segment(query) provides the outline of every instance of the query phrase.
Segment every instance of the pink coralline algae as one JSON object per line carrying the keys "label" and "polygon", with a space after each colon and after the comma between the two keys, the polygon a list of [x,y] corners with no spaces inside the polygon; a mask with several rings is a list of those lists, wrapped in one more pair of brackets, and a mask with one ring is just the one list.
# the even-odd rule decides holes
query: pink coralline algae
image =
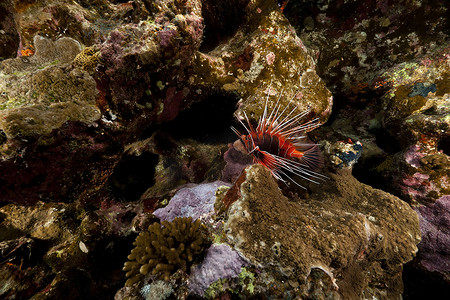
{"label": "pink coralline algae", "polygon": [[266,60],[268,64],[268,65],[272,65],[274,63],[275,59],[275,54],[272,52],[271,51],[268,55],[267,53]]}
{"label": "pink coralline algae", "polygon": [[177,92],[176,88],[172,87],[171,87],[167,89],[166,93],[166,97],[164,101],[164,109],[160,117],[161,122],[162,121],[169,121],[174,119],[178,114],[181,108],[181,103],[185,96],[182,90]]}
{"label": "pink coralline algae", "polygon": [[223,171],[222,178],[225,181],[230,182],[234,182],[241,174],[244,168],[252,164],[252,157],[236,149],[234,145],[230,145],[228,150],[224,153],[224,159],[227,163]]}
{"label": "pink coralline algae", "polygon": [[420,159],[426,156],[425,155],[425,154],[419,152],[420,148],[420,146],[418,145],[412,145],[407,151],[405,154],[405,159],[407,163],[408,163],[415,168],[419,168],[420,166]]}
{"label": "pink coralline algae", "polygon": [[155,216],[162,220],[171,221],[177,217],[191,217],[195,220],[199,218],[214,214],[215,192],[219,186],[230,186],[230,184],[220,181],[215,181],[210,183],[191,186],[180,189],[174,196],[166,207],[158,209],[154,212]]}
{"label": "pink coralline algae", "polygon": [[433,204],[429,206],[422,206],[417,208],[416,210],[419,216],[420,226],[422,234],[422,242],[418,245],[419,249],[419,258],[421,258],[421,263],[428,271],[446,272],[450,272],[450,196],[447,195],[440,198]]}
{"label": "pink coralline algae", "polygon": [[220,279],[237,277],[240,273],[242,268],[246,263],[244,259],[235,251],[225,244],[220,244],[216,245],[212,245],[209,249],[203,262],[192,271],[189,287],[192,292],[203,297],[205,291],[211,284]]}
{"label": "pink coralline algae", "polygon": [[436,190],[436,186],[429,180],[430,176],[428,175],[417,172],[410,176],[406,176],[402,181],[404,185],[402,188],[403,193],[411,196],[417,199],[422,199],[426,197],[429,192]]}
{"label": "pink coralline algae", "polygon": [[160,43],[161,46],[165,47],[169,46],[173,38],[178,34],[177,30],[173,29],[166,29],[158,32],[157,35],[159,39]]}
{"label": "pink coralline algae", "polygon": [[186,29],[192,37],[194,44],[200,44],[203,37],[203,19],[193,14],[191,14],[186,17],[186,21],[187,25]]}

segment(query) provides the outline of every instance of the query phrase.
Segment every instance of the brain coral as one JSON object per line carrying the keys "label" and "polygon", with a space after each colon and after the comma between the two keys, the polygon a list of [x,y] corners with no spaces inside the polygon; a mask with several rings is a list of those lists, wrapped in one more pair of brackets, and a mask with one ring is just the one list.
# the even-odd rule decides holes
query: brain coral
{"label": "brain coral", "polygon": [[125,263],[123,270],[127,271],[126,276],[129,278],[125,285],[130,286],[139,281],[150,272],[154,275],[161,279],[168,280],[170,275],[179,269],[188,272],[194,258],[202,253],[206,245],[210,242],[208,232],[205,225],[199,220],[192,221],[191,217],[186,218],[175,218],[172,222],[164,221],[150,225],[147,231],[140,233],[133,245],[136,246],[128,257],[129,261]]}

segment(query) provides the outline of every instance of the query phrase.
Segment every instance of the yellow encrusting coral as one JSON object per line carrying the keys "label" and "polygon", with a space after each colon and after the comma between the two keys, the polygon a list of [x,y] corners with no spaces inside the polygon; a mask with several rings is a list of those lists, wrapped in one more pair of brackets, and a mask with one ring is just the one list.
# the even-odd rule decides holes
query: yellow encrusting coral
{"label": "yellow encrusting coral", "polygon": [[95,50],[94,47],[85,47],[74,59],[74,64],[78,67],[85,71],[89,72],[94,70],[97,66],[100,61],[100,52]]}
{"label": "yellow encrusting coral", "polygon": [[186,218],[176,218],[172,221],[162,221],[161,224],[155,223],[149,226],[147,231],[140,233],[133,244],[135,247],[127,258],[130,260],[125,263],[123,270],[127,271],[126,275],[128,279],[125,286],[130,286],[139,281],[150,272],[160,279],[169,280],[170,275],[181,269],[188,272],[191,265],[196,256],[200,255],[210,241],[209,235],[205,225],[199,220],[192,221],[191,217]]}

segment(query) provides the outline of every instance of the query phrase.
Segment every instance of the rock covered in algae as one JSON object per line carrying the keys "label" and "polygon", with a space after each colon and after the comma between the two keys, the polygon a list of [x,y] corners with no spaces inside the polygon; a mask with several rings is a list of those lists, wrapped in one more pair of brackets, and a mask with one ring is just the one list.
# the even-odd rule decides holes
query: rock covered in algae
{"label": "rock covered in algae", "polygon": [[[213,2],[203,3],[193,0],[181,3],[176,1],[171,5],[166,5],[161,1],[155,1],[148,9],[148,17],[140,22],[120,24],[110,31],[105,41],[100,47],[100,54],[103,62],[104,76],[109,83],[107,87],[115,112],[130,121],[129,116],[145,115],[145,122],[166,122],[171,120],[194,102],[209,101],[217,95],[236,100],[242,97],[243,101],[239,111],[241,115],[244,109],[252,119],[257,119],[263,110],[261,104],[267,96],[276,101],[277,92],[285,88],[284,96],[281,101],[286,104],[291,100],[302,110],[309,110],[324,123],[331,112],[332,98],[331,94],[315,71],[315,65],[298,36],[281,13],[274,0],[242,1],[228,1],[226,5]],[[237,11],[234,7],[242,7]]]}
{"label": "rock covered in algae", "polygon": [[0,14],[2,15],[2,19],[0,22],[0,33],[1,31],[0,40],[0,45],[3,45],[0,48],[0,60],[17,56],[17,50],[19,46],[20,40],[19,35],[17,31],[17,24],[14,17],[14,5],[12,1],[3,1],[0,4]]}
{"label": "rock covered in algae", "polygon": [[419,142],[428,146],[435,147],[442,141],[449,138],[450,134],[450,100],[450,59],[448,55],[450,48],[448,45],[436,49],[429,55],[420,59],[408,61],[394,66],[383,73],[381,77],[389,87],[383,97],[383,121],[387,130],[399,141],[402,146],[407,146]]}
{"label": "rock covered in algae", "polygon": [[34,56],[4,60],[0,65],[0,128],[8,138],[14,138],[20,136],[36,136],[49,133],[54,129],[58,128],[67,121],[78,121],[90,123],[100,118],[100,112],[96,105],[97,90],[95,81],[89,74],[72,67],[68,64],[81,50],[81,45],[76,41],[70,38],[62,38],[54,42],[37,35],[34,40],[36,49]]}
{"label": "rock covered in algae", "polygon": [[123,270],[127,271],[126,276],[129,277],[125,285],[130,286],[143,279],[145,275],[150,274],[154,275],[161,279],[169,280],[170,275],[180,269],[189,273],[191,265],[196,257],[202,253],[209,240],[207,229],[199,220],[192,221],[191,217],[187,218],[175,218],[172,222],[164,221],[160,223],[154,223],[148,227],[148,230],[141,233],[133,244],[136,246],[128,257],[129,261],[125,263]]}
{"label": "rock covered in algae", "polygon": [[[223,11],[215,3],[202,8],[206,11],[222,12],[224,19],[214,15],[205,17],[206,27],[220,30],[221,25],[236,29],[229,39],[221,43],[220,32],[207,35],[202,52],[197,55],[194,63],[195,73],[192,77],[194,83],[199,85],[201,89],[209,85],[208,81],[213,81],[225,91],[238,93],[243,100],[237,112],[242,118],[244,110],[251,119],[257,120],[263,113],[265,100],[269,97],[269,103],[276,102],[282,93],[280,101],[284,107],[291,101],[302,111],[310,111],[312,115],[319,117],[321,122],[325,122],[331,112],[332,96],[324,83],[316,73],[314,60],[308,53],[304,45],[277,6],[275,1],[267,0],[258,1],[243,1],[247,5],[242,15],[234,16],[239,22],[235,24],[227,24],[228,14],[233,14],[234,10]],[[213,18],[221,20],[210,25],[208,21]],[[242,1],[235,1],[235,5],[242,6]]]}
{"label": "rock covered in algae", "polygon": [[[112,220],[108,220],[99,213],[89,212],[79,209],[73,204],[51,202],[47,203],[39,202],[33,205],[26,206],[14,204],[3,205],[0,210],[0,256],[3,262],[0,266],[0,280],[2,288],[0,295],[1,299],[61,299],[70,295],[70,299],[82,298],[89,294],[93,298],[111,297],[123,285],[124,279],[121,270],[123,266],[123,258],[130,252],[133,236],[128,235],[131,225],[121,225],[126,231],[116,231],[112,228],[120,225]],[[82,288],[74,282],[83,283]]]}
{"label": "rock covered in algae", "polygon": [[443,48],[439,48],[426,58],[397,65],[386,71],[383,75],[384,80],[390,83],[390,87],[382,98],[383,104],[383,123],[386,129],[403,149],[396,155],[396,161],[389,157],[378,167],[381,169],[390,164],[394,166],[381,173],[392,185],[403,198],[413,203],[418,202],[424,204],[435,201],[439,198],[450,193],[450,179],[449,175],[450,165],[449,149],[450,131],[450,58],[447,53],[450,49],[448,46]]}
{"label": "rock covered in algae", "polygon": [[229,242],[253,264],[289,284],[284,289],[300,296],[309,296],[307,286],[313,269],[321,269],[329,278],[333,290],[346,299],[386,295],[391,298],[398,297],[402,294],[401,273],[402,265],[413,258],[417,250],[416,246],[421,239],[417,214],[404,202],[392,195],[360,183],[350,175],[349,170],[342,170],[335,174],[325,174],[330,178],[323,185],[311,186],[312,194],[306,199],[287,199],[281,192],[268,170],[261,165],[254,165],[245,169],[243,181],[237,180],[240,184],[235,202],[231,204],[224,228]]}
{"label": "rock covered in algae", "polygon": [[390,182],[390,187],[396,191],[406,201],[415,204],[423,204],[427,205],[450,193],[450,178],[449,174],[450,166],[450,157],[441,151],[437,151],[436,147],[430,147],[420,142],[410,146],[405,150],[387,157],[380,165],[375,169]]}
{"label": "rock covered in algae", "polygon": [[359,102],[366,101],[387,82],[377,80],[378,76],[388,68],[411,59],[424,58],[437,48],[448,43],[448,5],[440,1],[415,1],[401,0],[393,2],[364,0],[360,1],[332,1],[291,1],[283,12],[297,31],[300,37],[318,62],[319,75],[323,78],[334,95],[341,94],[347,96],[342,101]]}

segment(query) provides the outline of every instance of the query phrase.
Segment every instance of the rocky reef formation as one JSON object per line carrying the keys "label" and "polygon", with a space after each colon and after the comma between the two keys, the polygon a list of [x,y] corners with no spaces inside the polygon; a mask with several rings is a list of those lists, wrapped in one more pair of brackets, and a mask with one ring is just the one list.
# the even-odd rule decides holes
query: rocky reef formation
{"label": "rocky reef formation", "polygon": [[[105,297],[112,298],[116,290],[123,286],[123,272],[119,270],[123,265],[123,259],[131,249],[132,239],[130,222],[123,218],[122,222],[127,223],[120,229],[129,228],[120,235],[116,230],[122,216],[117,217],[109,210],[110,219],[94,212],[88,212],[77,208],[72,204],[39,202],[32,206],[21,206],[10,204],[0,208],[0,232],[1,280],[4,285],[0,295],[5,299],[58,299],[67,297],[71,299],[82,298],[87,296],[100,298]],[[102,286],[110,286],[115,288],[105,290]],[[76,281],[80,286],[73,288]],[[67,290],[72,292],[67,296]]]}
{"label": "rocky reef formation", "polygon": [[86,123],[90,124],[101,117],[100,111],[96,106],[97,91],[94,79],[88,74],[70,66],[71,62],[81,50],[81,45],[77,41],[67,37],[59,39],[54,42],[36,34],[34,39],[35,55],[28,57],[22,57],[6,60],[1,63],[2,77],[0,83],[1,97],[0,128],[8,139],[38,136],[50,133],[54,129],[60,128],[67,121]]}
{"label": "rocky reef formation", "polygon": [[417,250],[416,246],[420,240],[420,233],[417,214],[405,203],[396,197],[358,182],[346,170],[336,174],[327,174],[330,178],[324,185],[311,187],[312,193],[308,199],[287,199],[280,191],[277,184],[266,168],[255,165],[245,169],[243,181],[240,185],[239,196],[231,205],[224,228],[229,242],[251,262],[274,277],[286,278],[285,286],[278,286],[279,297],[286,297],[289,293],[303,297],[310,297],[306,284],[313,269],[319,269],[326,273],[334,286],[334,292],[345,298],[357,298],[380,297],[385,294],[388,298],[397,298],[402,294],[401,272],[402,264],[412,259]]}
{"label": "rocky reef formation", "polygon": [[[361,156],[353,171],[356,178],[366,183],[394,194],[416,206],[433,207],[433,203],[449,194],[449,144],[450,128],[448,123],[449,83],[449,36],[448,6],[439,1],[399,1],[395,3],[387,1],[323,1],[319,3],[308,1],[289,1],[285,7],[284,13],[316,60],[319,75],[323,78],[334,97],[334,115],[331,126],[333,133],[323,129],[323,137],[332,137],[344,141],[350,140],[362,142],[363,148]],[[443,286],[449,286],[448,272],[436,272],[419,275],[424,271],[419,260],[423,257],[419,251],[418,258],[405,273],[405,278],[419,283],[420,278],[410,278],[408,274],[414,277],[428,277],[437,298],[443,291]],[[411,283],[408,288],[414,289],[406,297],[417,297],[430,294]]]}
{"label": "rocky reef formation", "polygon": [[[449,138],[449,87],[448,7],[441,1],[359,1],[189,0],[125,1],[107,0],[5,0],[0,5],[0,189],[0,298],[12,299],[87,298],[145,299],[186,298],[281,297],[328,298],[375,297],[379,298],[433,296],[438,298],[449,290],[448,250]],[[290,105],[307,112],[305,118],[317,118],[322,126],[307,135],[322,148],[328,181],[319,186],[304,184],[308,190],[299,190],[291,185],[276,185],[266,169],[252,165],[252,159],[241,150],[231,129],[246,114],[252,123],[258,120],[267,101],[269,107]],[[197,261],[164,273],[133,277],[138,281],[126,287],[126,274],[121,270],[136,238],[152,224],[189,216],[206,226],[214,242]],[[423,239],[419,245],[418,216]],[[419,252],[414,260],[401,267],[414,256],[417,245]],[[141,272],[134,267],[133,276]]]}
{"label": "rocky reef formation", "polygon": [[[331,113],[332,96],[316,73],[313,62],[302,43],[273,1],[230,1],[230,7],[237,6],[240,10],[227,10],[212,1],[169,1],[118,3],[104,0],[91,4],[69,1],[16,3],[17,29],[21,42],[18,49],[19,57],[2,61],[0,71],[3,75],[0,84],[1,129],[3,138],[1,169],[14,169],[20,178],[5,176],[1,179],[13,190],[20,181],[21,193],[2,196],[4,202],[31,203],[47,197],[69,202],[74,200],[89,201],[90,195],[98,192],[112,174],[112,169],[120,160],[123,149],[138,140],[148,138],[155,128],[176,118],[187,135],[205,130],[211,124],[229,123],[238,100],[242,99],[238,114],[245,110],[252,119],[261,114],[260,103],[264,97],[276,98],[284,86],[288,86],[281,100],[295,102],[300,109],[309,109],[310,117],[317,116],[324,123]],[[63,147],[68,162],[64,169],[49,157],[39,157],[43,151],[33,151],[41,146],[54,148]],[[161,186],[149,192],[149,199],[166,192],[175,186]],[[57,193],[57,187],[39,191],[38,185],[64,186],[64,193]],[[21,170],[18,160],[36,170],[31,174]],[[83,185],[70,178],[75,172],[85,179]],[[109,157],[102,163],[93,163],[93,156]],[[184,116],[178,116],[187,108],[192,112],[182,124]],[[37,161],[46,161],[47,168],[43,169]],[[104,139],[111,140],[110,147],[104,146]],[[76,133],[71,132],[71,126],[77,126]],[[234,20],[232,24],[224,24],[225,20]],[[224,108],[228,114],[219,114]]]}

